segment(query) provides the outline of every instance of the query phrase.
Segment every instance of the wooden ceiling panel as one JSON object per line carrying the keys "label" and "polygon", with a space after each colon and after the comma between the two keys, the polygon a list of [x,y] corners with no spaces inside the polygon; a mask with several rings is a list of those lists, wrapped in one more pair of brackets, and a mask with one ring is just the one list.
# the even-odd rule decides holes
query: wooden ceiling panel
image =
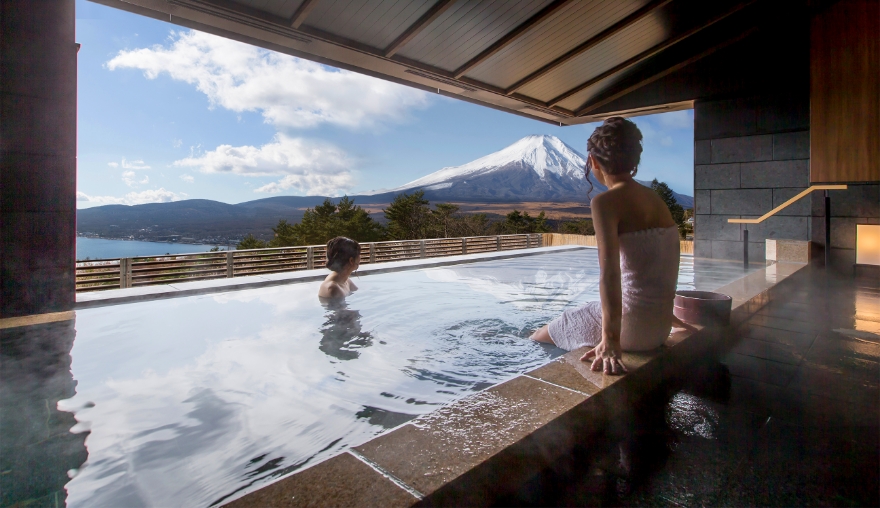
{"label": "wooden ceiling panel", "polygon": [[[569,125],[594,120],[597,102],[612,100],[635,85],[623,82],[642,62],[657,62],[692,35],[752,3],[771,4],[769,0],[546,0],[93,0],[114,7],[295,56],[545,121]],[[744,15],[728,23],[734,29],[752,23],[753,16]],[[694,55],[702,48],[697,40]]]}
{"label": "wooden ceiling panel", "polygon": [[516,41],[468,73],[467,77],[492,84],[505,89],[524,77],[537,70],[547,63],[598,34],[607,27],[622,19],[647,3],[647,0],[623,0],[612,2],[589,0],[575,0],[521,37]]}
{"label": "wooden ceiling panel", "polygon": [[633,57],[657,45],[669,36],[668,30],[660,13],[655,13],[637,22],[629,29],[619,33],[600,43],[591,49],[561,65],[547,74],[520,89],[517,93],[547,102],[592,78],[610,69],[620,62]]}
{"label": "wooden ceiling panel", "polygon": [[444,70],[453,71],[474,57],[550,3],[552,0],[458,0],[451,8],[418,35],[398,53],[403,57],[419,61]]}
{"label": "wooden ceiling panel", "polygon": [[281,18],[290,18],[304,0],[234,0],[235,3],[257,10],[262,11]]}
{"label": "wooden ceiling panel", "polygon": [[304,26],[316,28],[325,32],[356,41],[367,46],[382,49],[389,45],[432,6],[432,2],[413,2],[406,0],[318,0],[315,8],[304,22]]}

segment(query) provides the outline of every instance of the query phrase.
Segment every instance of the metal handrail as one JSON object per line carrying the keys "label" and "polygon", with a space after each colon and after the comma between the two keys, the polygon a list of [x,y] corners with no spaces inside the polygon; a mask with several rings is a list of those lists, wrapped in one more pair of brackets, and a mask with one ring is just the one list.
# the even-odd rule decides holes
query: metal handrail
{"label": "metal handrail", "polygon": [[757,219],[728,219],[728,223],[757,224],[762,222],[805,196],[815,190],[843,190],[847,189],[847,185],[814,185],[799,193],[782,204],[773,209]]}
{"label": "metal handrail", "polygon": [[[751,224],[759,224],[812,192],[816,190],[825,190],[825,266],[830,266],[830,197],[828,193],[829,190],[843,190],[847,189],[847,185],[839,184],[830,184],[828,185],[814,185],[802,191],[785,202],[760,217],[756,219],[728,219],[728,223]],[[748,243],[748,231],[747,227],[743,231],[743,259],[744,267],[748,268],[749,264]]]}

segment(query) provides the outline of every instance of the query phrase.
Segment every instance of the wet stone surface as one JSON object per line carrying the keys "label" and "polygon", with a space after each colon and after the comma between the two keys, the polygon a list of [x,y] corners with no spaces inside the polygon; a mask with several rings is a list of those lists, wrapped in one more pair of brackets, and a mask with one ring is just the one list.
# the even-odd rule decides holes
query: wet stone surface
{"label": "wet stone surface", "polygon": [[720,362],[709,359],[657,390],[614,435],[607,434],[602,442],[569,458],[569,465],[545,474],[507,504],[536,505],[655,506],[880,506],[880,336],[870,330],[880,328],[880,292],[875,281],[854,280],[850,277],[829,277],[822,270],[811,268],[795,275],[778,295],[743,327],[731,351],[721,356]]}

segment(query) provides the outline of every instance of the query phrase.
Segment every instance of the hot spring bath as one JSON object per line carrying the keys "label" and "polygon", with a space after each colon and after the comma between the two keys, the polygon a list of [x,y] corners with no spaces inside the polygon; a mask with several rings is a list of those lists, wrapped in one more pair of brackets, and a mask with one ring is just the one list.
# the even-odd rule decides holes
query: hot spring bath
{"label": "hot spring bath", "polygon": [[[313,464],[438,407],[543,364],[563,351],[527,340],[531,331],[559,314],[565,308],[598,299],[598,263],[595,249],[580,249],[509,259],[370,275],[356,281],[361,289],[340,306],[324,306],[315,297],[319,283],[314,282],[106,307],[77,311],[76,336],[71,354],[77,395],[58,403],[59,409],[74,413],[77,423],[71,432],[90,432],[86,440],[88,459],[67,484],[69,505],[108,506],[209,505],[223,503],[285,474]],[[712,290],[745,275],[740,264],[697,259],[696,277],[693,258],[682,257],[678,288]]]}

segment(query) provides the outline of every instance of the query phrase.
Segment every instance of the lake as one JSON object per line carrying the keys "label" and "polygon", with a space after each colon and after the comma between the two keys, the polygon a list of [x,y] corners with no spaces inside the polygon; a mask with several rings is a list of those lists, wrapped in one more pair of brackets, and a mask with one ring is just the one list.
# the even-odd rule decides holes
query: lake
{"label": "lake", "polygon": [[[209,251],[215,245],[184,244],[156,242],[132,241],[76,237],[76,260],[93,259],[110,259],[126,257],[163,255],[168,254],[196,253]],[[220,246],[221,249],[226,249],[226,246]]]}

